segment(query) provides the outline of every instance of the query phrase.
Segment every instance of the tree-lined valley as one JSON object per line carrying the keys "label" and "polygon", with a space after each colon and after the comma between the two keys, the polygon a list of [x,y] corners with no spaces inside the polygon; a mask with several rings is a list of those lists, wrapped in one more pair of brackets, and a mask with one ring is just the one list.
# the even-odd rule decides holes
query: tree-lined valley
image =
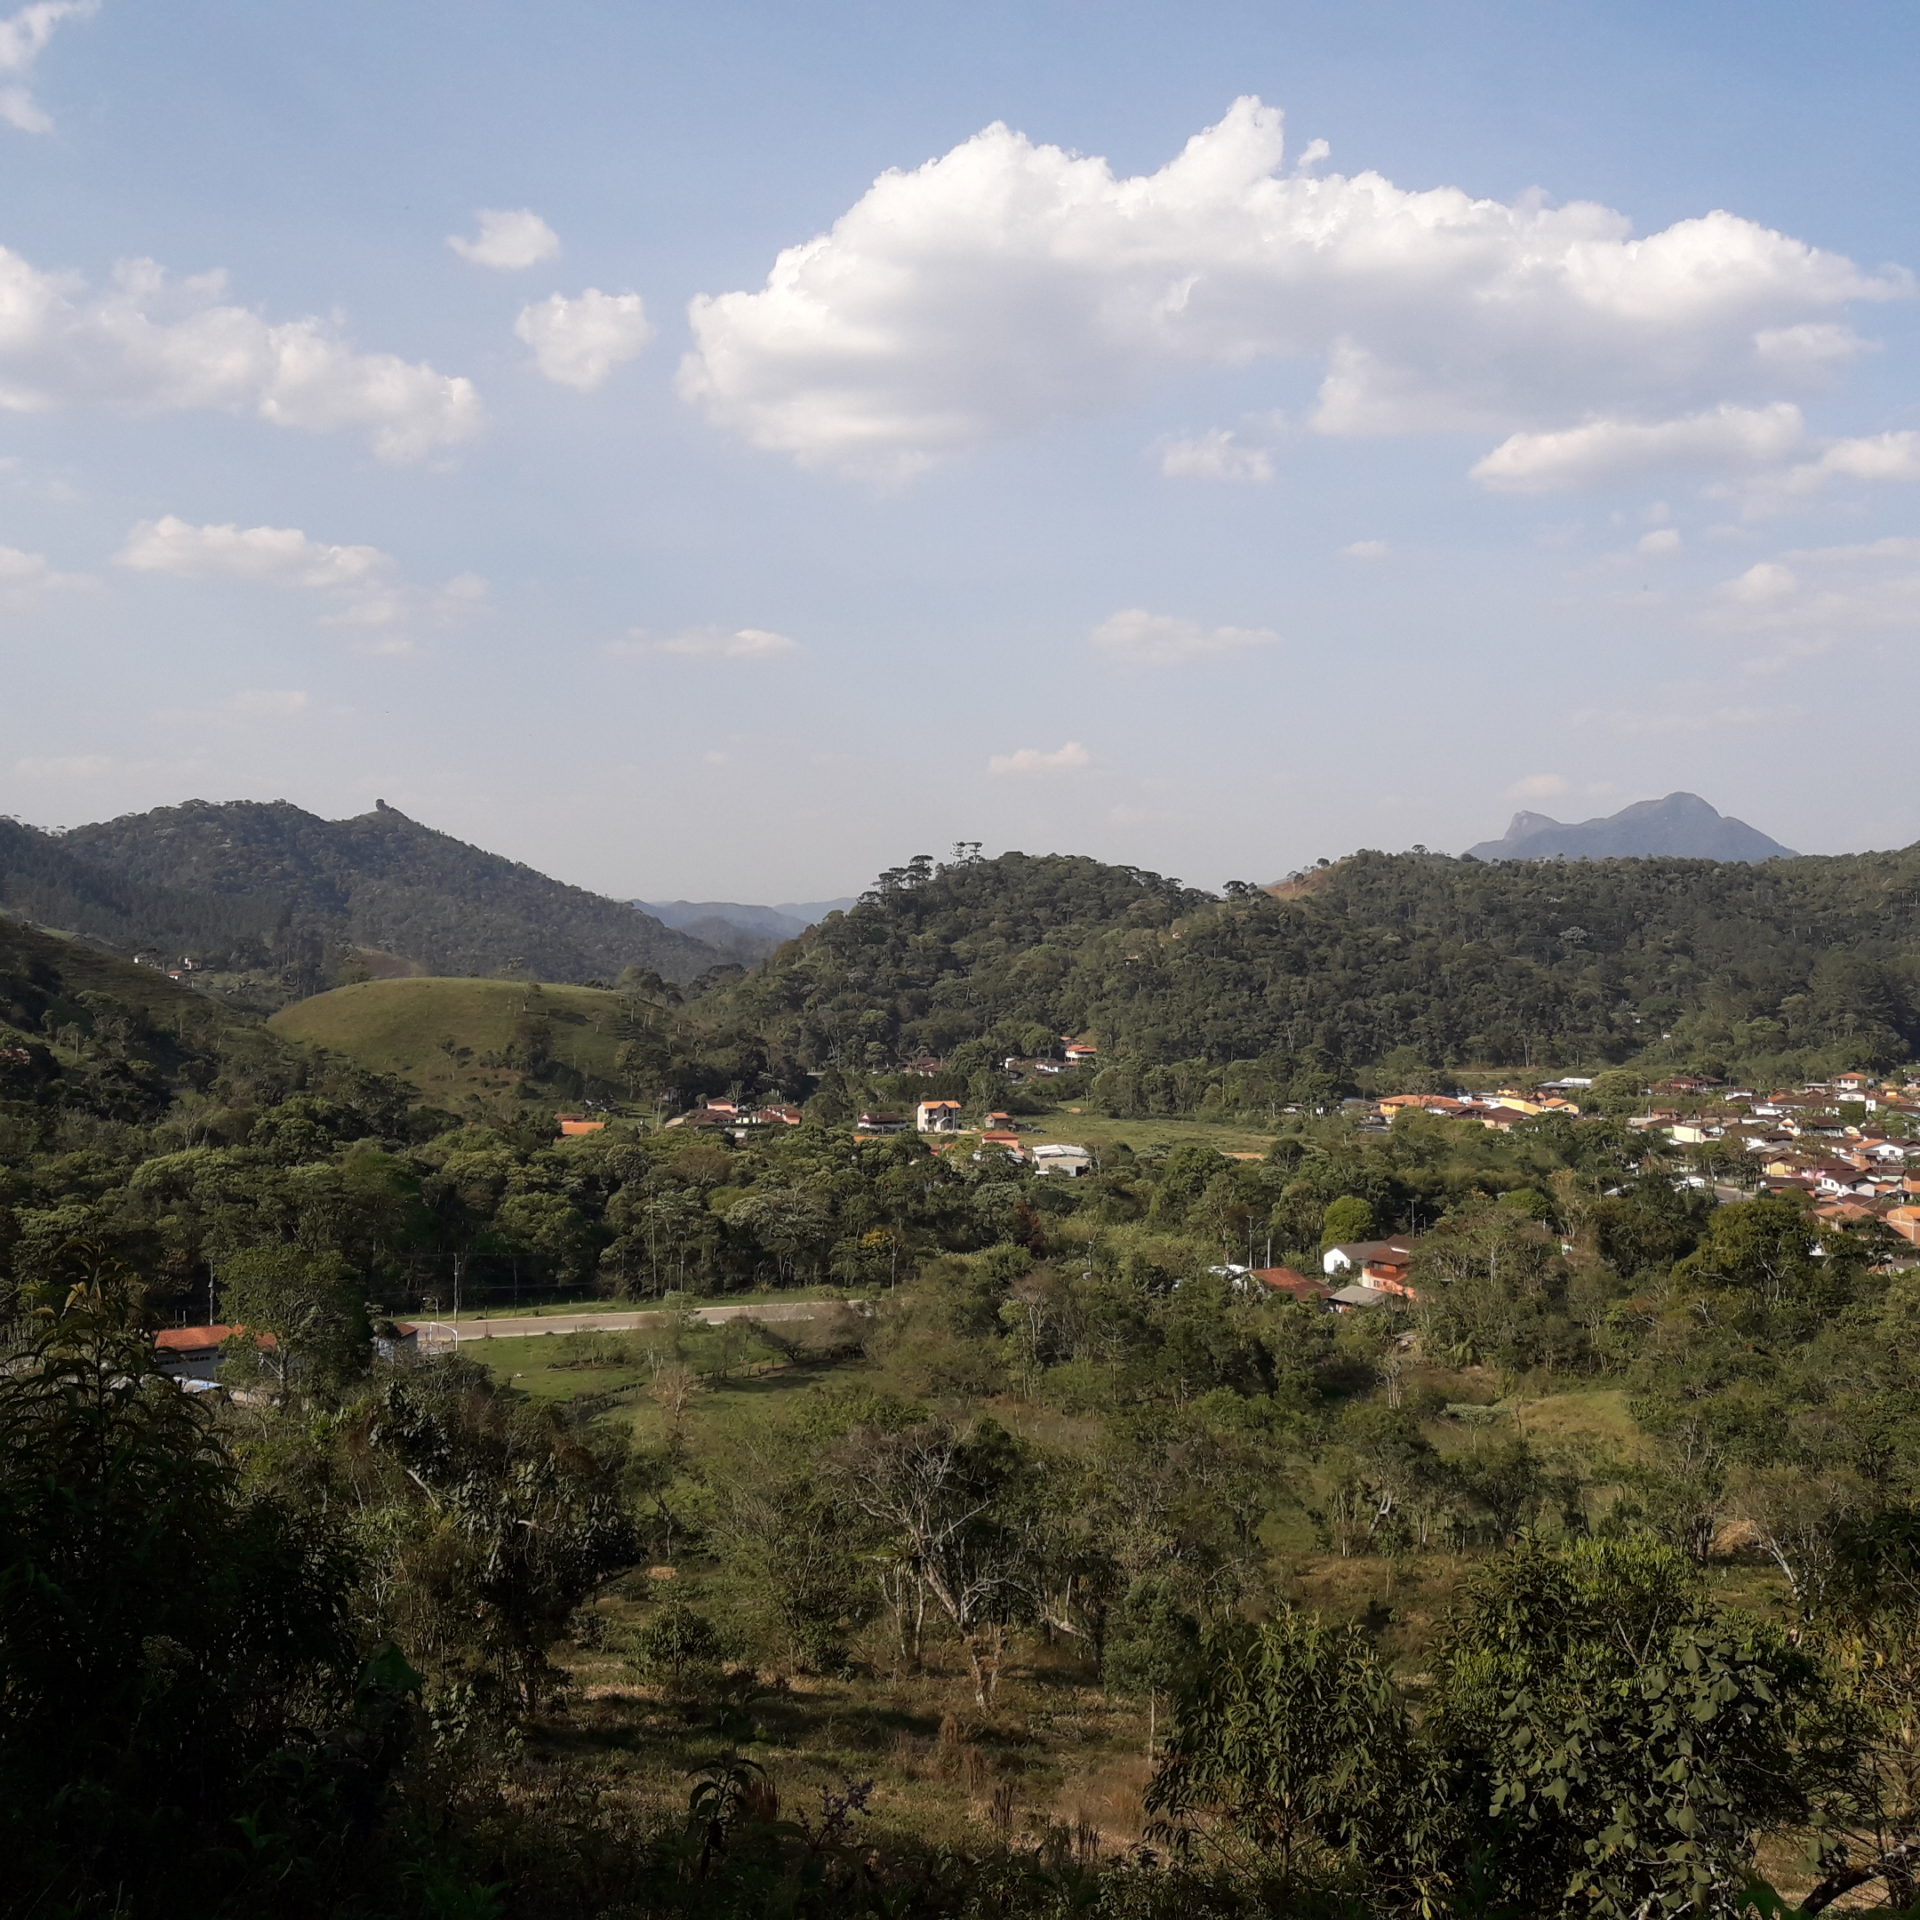
{"label": "tree-lined valley", "polygon": [[[916,857],[796,939],[745,961],[385,814],[330,826],[293,810],[193,807],[57,836],[10,829],[0,892],[0,1273],[10,1354],[0,1376],[0,1687],[10,1876],[23,1912],[446,1915],[1670,1915],[1910,1906],[1916,1895],[1920,1260],[1893,1201],[1920,1144],[1920,851],[1742,864],[1663,859],[1500,861],[1373,853],[1218,894],[1078,856]],[[1830,1157],[1872,1145],[1888,1204],[1837,1206],[1751,1155],[1682,1138],[1703,1109],[1792,1089],[1787,1114]]]}

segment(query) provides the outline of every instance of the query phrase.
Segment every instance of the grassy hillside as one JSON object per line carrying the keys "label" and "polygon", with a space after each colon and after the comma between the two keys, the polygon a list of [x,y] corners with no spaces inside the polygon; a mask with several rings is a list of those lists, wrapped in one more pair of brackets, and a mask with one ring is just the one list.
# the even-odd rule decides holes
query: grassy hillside
{"label": "grassy hillside", "polygon": [[438,1105],[460,1108],[471,1102],[551,1090],[557,1096],[616,1088],[619,996],[608,990],[559,985],[532,987],[513,981],[430,977],[373,980],[332,990],[283,1009],[268,1024],[279,1036],[336,1051],[372,1070],[397,1075]]}

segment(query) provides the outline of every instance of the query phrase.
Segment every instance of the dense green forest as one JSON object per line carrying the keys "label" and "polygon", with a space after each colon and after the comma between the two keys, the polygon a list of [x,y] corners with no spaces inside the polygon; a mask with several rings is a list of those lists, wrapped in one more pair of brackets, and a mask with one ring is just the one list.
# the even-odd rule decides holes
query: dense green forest
{"label": "dense green forest", "polygon": [[1920,848],[1903,852],[1746,865],[1667,859],[1525,863],[1361,853],[1288,888],[1230,887],[1223,901],[1145,872],[1061,856],[911,862],[699,1010],[715,1057],[758,1058],[774,1075],[829,1069],[861,1075],[928,1053],[975,1071],[1007,1055],[1055,1050],[1063,1033],[1095,1038],[1103,1071],[1090,1093],[1115,1114],[1251,1111],[1324,1096],[1366,1067],[1393,1061],[1411,1082],[1454,1067],[1603,1066],[1645,1056],[1768,1078],[1834,1065],[1889,1066],[1920,1052]]}
{"label": "dense green forest", "polygon": [[428,973],[495,975],[515,971],[564,983],[612,978],[628,966],[643,966],[674,980],[689,980],[727,957],[625,904],[576,888],[422,826],[382,803],[370,814],[331,823],[288,803],[192,802],[52,834],[0,820],[0,907],[44,925],[96,939],[126,953],[154,947],[174,960],[187,953],[219,970],[281,974],[294,997],[320,990],[353,972],[356,949],[372,949]]}
{"label": "dense green forest", "polygon": [[[996,1151],[856,1136],[829,1116],[740,1138],[624,1122],[566,1141],[530,1106],[465,1126],[376,1074],[293,1044],[150,970],[8,925],[0,964],[0,1813],[16,1910],[80,1915],[861,1916],[1670,1915],[1911,1904],[1920,1845],[1920,1275],[1882,1228],[1834,1229],[1788,1198],[1711,1207],[1644,1136],[1607,1119],[1546,1115],[1500,1135],[1411,1113],[1377,1137],[1336,1116],[1281,1115],[1252,1157],[1116,1137],[1088,1178],[1050,1178]],[[1082,893],[1033,862],[1031,904],[1005,903],[1001,973],[1044,945],[1021,929],[1185,942],[1196,921],[1255,926],[1290,903],[1213,905],[1148,878],[1090,866]],[[1414,1297],[1337,1315],[1239,1268],[1282,1260],[1311,1276],[1327,1241],[1415,1228]],[[573,1298],[650,1310],[618,1330],[464,1340],[457,1357],[381,1356],[463,1294],[467,1309]],[[152,1329],[210,1317],[233,1326],[221,1391],[191,1396],[156,1371]],[[794,951],[814,954],[924,920],[921,900],[881,898]],[[889,893],[987,884],[969,871]]]}

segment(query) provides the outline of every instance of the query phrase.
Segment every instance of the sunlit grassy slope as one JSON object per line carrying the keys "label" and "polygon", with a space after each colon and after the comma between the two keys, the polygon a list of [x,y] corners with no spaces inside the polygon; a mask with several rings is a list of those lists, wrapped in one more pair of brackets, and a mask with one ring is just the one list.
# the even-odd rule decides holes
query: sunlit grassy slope
{"label": "sunlit grassy slope", "polygon": [[445,1103],[458,1096],[504,1094],[520,1086],[521,1074],[501,1061],[524,1019],[545,1017],[554,1058],[610,1084],[616,1077],[618,995],[602,989],[549,984],[536,989],[508,980],[424,977],[374,980],[335,989],[281,1010],[268,1024],[283,1037],[335,1050],[372,1069],[404,1077],[430,1098]]}

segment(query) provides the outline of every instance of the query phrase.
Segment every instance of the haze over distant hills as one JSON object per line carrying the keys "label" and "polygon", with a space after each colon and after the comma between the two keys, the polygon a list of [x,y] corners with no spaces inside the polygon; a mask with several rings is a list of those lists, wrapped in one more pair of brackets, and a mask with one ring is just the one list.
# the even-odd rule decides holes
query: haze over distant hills
{"label": "haze over distant hills", "polygon": [[686,931],[711,942],[713,933],[701,930],[716,923],[778,942],[792,939],[831,912],[849,909],[854,903],[853,896],[824,901],[771,906],[728,902],[653,901],[637,900],[631,904],[671,928]]}
{"label": "haze over distant hills", "polygon": [[1569,824],[1529,810],[1516,813],[1502,839],[1483,842],[1466,851],[1479,860],[1586,859],[1676,857],[1750,863],[1798,856],[1790,849],[1742,821],[1722,814],[1698,795],[1678,791],[1661,799],[1635,803],[1612,815]]}

